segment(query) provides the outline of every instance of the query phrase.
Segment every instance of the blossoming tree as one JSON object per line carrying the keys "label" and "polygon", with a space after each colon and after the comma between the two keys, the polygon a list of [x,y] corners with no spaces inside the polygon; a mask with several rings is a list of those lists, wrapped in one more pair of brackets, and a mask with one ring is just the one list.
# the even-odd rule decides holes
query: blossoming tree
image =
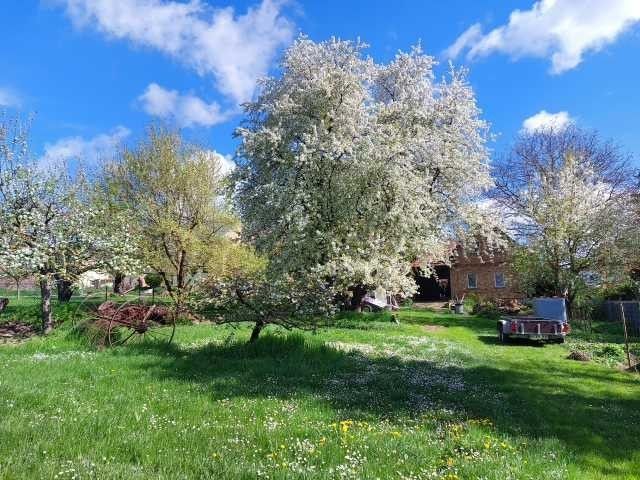
{"label": "blossoming tree", "polygon": [[381,286],[393,293],[411,295],[417,287],[410,273],[410,261],[421,256],[445,257],[443,240],[458,227],[475,219],[474,200],[492,184],[487,159],[487,126],[481,118],[472,88],[467,83],[463,72],[451,69],[447,80],[436,81],[434,73],[435,60],[416,47],[410,53],[399,53],[389,64],[378,64],[364,54],[364,43],[334,40],[318,43],[301,36],[285,53],[279,78],[264,79],[258,99],[245,105],[246,120],[236,132],[242,142],[238,154],[240,165],[236,173],[236,204],[243,222],[243,237],[270,258],[269,269],[288,275],[313,275],[326,281],[338,294],[349,295],[354,309],[369,288]]}
{"label": "blossoming tree", "polygon": [[[138,262],[134,251],[130,246],[126,218],[108,218],[103,211],[91,204],[90,185],[80,176],[74,179],[63,169],[47,169],[33,162],[29,152],[27,130],[18,123],[0,122],[0,259],[7,268],[33,273],[39,279],[41,296],[42,329],[45,334],[53,329],[53,319],[51,305],[51,292],[54,279],[72,283],[85,271],[115,267],[126,271],[137,268]],[[115,225],[112,230],[108,225]]]}
{"label": "blossoming tree", "polygon": [[626,158],[614,144],[601,141],[595,133],[586,132],[572,125],[567,128],[547,128],[521,135],[511,151],[495,166],[496,188],[492,195],[498,209],[506,218],[505,223],[513,237],[525,246],[517,263],[522,287],[546,286],[547,294],[565,296],[570,310],[585,281],[585,274],[598,272],[605,278],[618,272],[625,263],[627,239],[633,228],[633,217],[630,213],[633,176]]}

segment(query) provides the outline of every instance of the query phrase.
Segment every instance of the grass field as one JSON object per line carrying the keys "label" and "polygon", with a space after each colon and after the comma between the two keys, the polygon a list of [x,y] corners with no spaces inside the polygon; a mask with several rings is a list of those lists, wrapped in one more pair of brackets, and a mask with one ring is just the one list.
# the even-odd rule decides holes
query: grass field
{"label": "grass field", "polygon": [[[522,344],[504,346],[496,343],[494,321],[415,310],[402,310],[398,326],[387,317],[374,315],[344,318],[315,333],[293,334],[274,329],[253,345],[245,345],[250,329],[203,325],[178,327],[175,344],[169,348],[152,345],[96,351],[64,325],[48,338],[35,338],[21,344],[0,345],[0,479],[170,479],[191,478],[214,479],[296,478],[313,479],[640,479],[640,377],[597,362],[582,363],[567,360],[567,346]],[[21,310],[17,305],[10,315],[19,319]],[[596,344],[598,335],[579,340]]]}

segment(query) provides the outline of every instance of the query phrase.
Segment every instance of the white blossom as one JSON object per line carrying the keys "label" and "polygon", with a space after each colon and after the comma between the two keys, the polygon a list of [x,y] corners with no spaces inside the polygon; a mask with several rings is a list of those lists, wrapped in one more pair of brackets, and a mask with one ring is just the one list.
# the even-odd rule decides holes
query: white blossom
{"label": "white blossom", "polygon": [[364,55],[364,43],[334,40],[317,44],[301,36],[284,55],[281,78],[264,79],[259,99],[246,105],[247,121],[237,132],[242,141],[236,175],[236,203],[243,219],[243,234],[262,252],[271,254],[271,268],[286,272],[309,272],[328,279],[343,291],[353,285],[382,286],[393,293],[413,294],[416,284],[409,275],[411,259],[442,253],[445,238],[454,233],[455,227],[474,219],[469,206],[491,185],[486,144],[488,130],[463,72],[451,68],[447,80],[436,81],[433,69],[436,62],[416,47],[410,53],[398,53],[390,64],[379,64]]}

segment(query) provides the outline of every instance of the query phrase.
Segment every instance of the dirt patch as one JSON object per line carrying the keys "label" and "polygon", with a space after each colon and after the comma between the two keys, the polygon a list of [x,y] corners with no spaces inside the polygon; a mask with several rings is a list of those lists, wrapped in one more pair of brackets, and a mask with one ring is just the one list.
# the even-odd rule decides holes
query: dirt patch
{"label": "dirt patch", "polygon": [[431,311],[450,311],[449,307],[448,309],[449,302],[444,302],[441,301],[437,302],[414,302],[412,305],[413,308]]}
{"label": "dirt patch", "polygon": [[423,328],[428,332],[437,332],[444,331],[446,327],[439,325],[424,325]]}
{"label": "dirt patch", "polygon": [[28,324],[16,322],[8,322],[10,323],[0,324],[0,343],[10,342],[18,340],[22,340],[36,335],[37,333],[33,326]]}

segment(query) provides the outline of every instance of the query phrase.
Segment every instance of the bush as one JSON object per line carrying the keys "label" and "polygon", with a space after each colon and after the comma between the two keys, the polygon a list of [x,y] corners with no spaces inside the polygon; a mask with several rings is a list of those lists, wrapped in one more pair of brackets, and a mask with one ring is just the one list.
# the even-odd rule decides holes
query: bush
{"label": "bush", "polygon": [[640,299],[640,283],[629,279],[627,282],[617,285],[604,288],[602,294],[604,300],[617,300],[621,301],[632,300],[636,300]]}
{"label": "bush", "polygon": [[486,318],[492,319],[496,319],[500,317],[501,313],[499,308],[496,302],[492,300],[484,300],[478,302],[474,304],[472,310],[472,314]]}
{"label": "bush", "polygon": [[406,298],[402,298],[399,303],[403,307],[410,308],[412,307],[414,302],[413,298],[409,297],[404,297]]}
{"label": "bush", "polygon": [[149,288],[159,288],[163,283],[163,279],[161,275],[153,273],[150,273],[145,275],[144,279]]}

